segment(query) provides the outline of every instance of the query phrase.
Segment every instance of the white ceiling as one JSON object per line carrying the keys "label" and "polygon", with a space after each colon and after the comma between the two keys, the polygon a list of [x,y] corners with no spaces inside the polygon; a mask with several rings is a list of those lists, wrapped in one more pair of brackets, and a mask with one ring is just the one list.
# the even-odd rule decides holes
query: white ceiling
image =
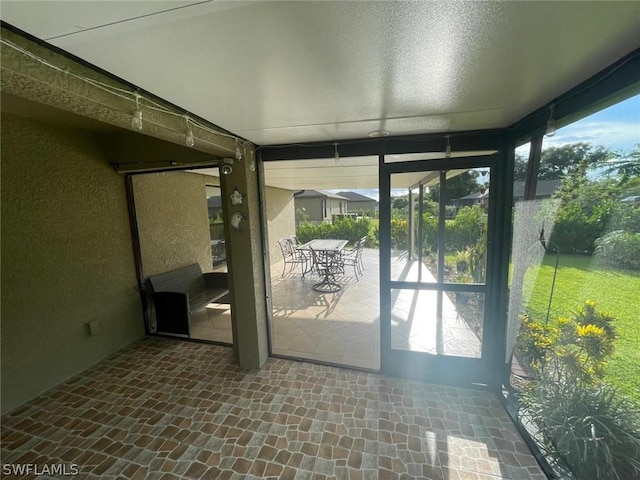
{"label": "white ceiling", "polygon": [[394,135],[506,127],[640,46],[640,2],[342,2],[106,1],[1,1],[1,19],[31,34],[72,53],[136,85],[259,145],[362,138],[375,129],[386,129]]}

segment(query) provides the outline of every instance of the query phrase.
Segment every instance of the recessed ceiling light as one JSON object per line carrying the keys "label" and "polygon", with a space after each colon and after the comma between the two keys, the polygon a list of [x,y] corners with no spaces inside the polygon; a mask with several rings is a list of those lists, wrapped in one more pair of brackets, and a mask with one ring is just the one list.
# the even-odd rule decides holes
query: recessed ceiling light
{"label": "recessed ceiling light", "polygon": [[368,136],[373,137],[375,138],[388,136],[390,133],[389,131],[385,130],[377,130],[368,133]]}

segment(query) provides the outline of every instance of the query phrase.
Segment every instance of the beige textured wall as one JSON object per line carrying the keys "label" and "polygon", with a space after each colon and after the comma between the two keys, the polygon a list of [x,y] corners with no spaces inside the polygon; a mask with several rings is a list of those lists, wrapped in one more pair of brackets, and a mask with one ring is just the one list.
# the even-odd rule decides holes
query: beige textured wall
{"label": "beige textured wall", "polygon": [[266,187],[264,193],[267,218],[269,256],[272,267],[276,263],[282,261],[282,255],[277,241],[283,237],[295,234],[295,212],[293,196],[293,191],[278,188]]}
{"label": "beige textured wall", "polygon": [[234,349],[241,367],[249,369],[260,368],[268,358],[268,333],[266,301],[265,265],[262,241],[262,216],[258,178],[258,168],[251,172],[249,159],[255,156],[254,147],[247,147],[245,161],[234,162],[232,173],[221,178],[223,198],[227,199],[236,189],[244,196],[242,205],[231,205],[231,202],[224,202],[223,210],[225,221],[229,223],[234,212],[243,215],[241,231],[230,228],[226,230],[227,257],[230,274],[231,303],[233,314]]}
{"label": "beige textured wall", "polygon": [[[92,365],[144,335],[140,298],[136,290],[136,279],[125,193],[125,181],[109,166],[98,138],[86,132],[51,125],[3,113],[1,127],[2,185],[2,310],[1,323],[2,413],[6,413],[49,388]],[[103,329],[98,335],[90,336],[87,324],[97,320]]]}
{"label": "beige textured wall", "polygon": [[142,264],[145,277],[161,273],[193,263],[199,263],[204,273],[212,270],[212,262],[206,193],[207,176],[185,172],[164,172],[149,174],[137,175],[133,177],[134,193],[142,258]]}

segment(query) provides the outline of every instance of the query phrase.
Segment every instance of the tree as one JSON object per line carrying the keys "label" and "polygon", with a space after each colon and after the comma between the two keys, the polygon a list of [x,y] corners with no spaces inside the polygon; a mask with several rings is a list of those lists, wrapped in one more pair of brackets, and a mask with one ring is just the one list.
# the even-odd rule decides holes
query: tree
{"label": "tree", "polygon": [[615,153],[612,154],[612,159],[607,162],[609,164],[603,172],[608,175],[614,173],[618,175],[620,184],[625,184],[632,180],[640,178],[640,144],[636,144],[634,150],[627,154]]}
{"label": "tree", "polygon": [[561,187],[553,196],[554,201],[546,203],[542,210],[542,224],[547,227],[546,237],[551,251],[558,250],[565,253],[585,253],[591,256],[595,247],[595,241],[605,233],[610,221],[611,215],[619,201],[621,190],[614,180],[610,179],[589,180],[583,171],[578,170],[563,179]]}
{"label": "tree", "polygon": [[408,197],[405,195],[401,196],[398,196],[393,198],[392,204],[392,208],[395,209],[401,210],[407,208],[408,204]]}
{"label": "tree", "polygon": [[[448,196],[446,201],[463,197],[472,193],[479,191],[481,187],[476,180],[478,175],[477,171],[471,170],[447,179],[446,187]],[[438,202],[440,191],[439,185],[429,187],[428,197],[431,201]]]}
{"label": "tree", "polygon": [[514,181],[525,181],[526,177],[527,163],[528,159],[521,155],[516,153],[515,157],[514,172]]}
{"label": "tree", "polygon": [[[593,147],[590,143],[580,142],[557,146],[552,146],[544,149],[541,153],[541,158],[538,175],[538,180],[549,180],[562,179],[569,175],[573,174],[603,165],[606,161],[615,155],[603,146]],[[524,181],[526,176],[527,159],[519,155],[515,155],[514,180],[519,181]]]}

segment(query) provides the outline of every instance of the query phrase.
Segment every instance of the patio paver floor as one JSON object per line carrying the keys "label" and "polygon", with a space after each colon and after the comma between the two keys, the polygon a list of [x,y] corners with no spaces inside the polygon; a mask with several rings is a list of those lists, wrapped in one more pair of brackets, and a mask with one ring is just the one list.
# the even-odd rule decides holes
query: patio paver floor
{"label": "patio paver floor", "polygon": [[[148,337],[123,350],[29,402],[1,419],[1,450],[3,466],[34,464],[41,470],[46,466],[77,466],[81,479],[128,478],[136,480],[209,479],[264,479],[363,480],[412,479],[453,480],[546,479],[497,399],[487,392],[434,385],[386,377],[378,374],[272,358],[258,371],[244,371],[236,365],[231,348],[177,340]],[[31,475],[9,475],[4,478],[35,478]]]}

